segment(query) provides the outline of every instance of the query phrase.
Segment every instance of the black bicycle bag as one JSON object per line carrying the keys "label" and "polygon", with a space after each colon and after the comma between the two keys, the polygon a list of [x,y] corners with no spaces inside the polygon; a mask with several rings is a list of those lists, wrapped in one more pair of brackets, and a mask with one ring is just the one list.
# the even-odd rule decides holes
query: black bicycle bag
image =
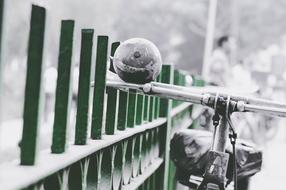
{"label": "black bicycle bag", "polygon": [[[176,176],[177,178],[182,184],[189,185],[189,179],[190,175],[203,176],[206,166],[208,162],[208,153],[211,147],[212,141],[212,133],[208,131],[200,130],[186,129],[178,132],[174,135],[171,141],[170,148],[170,155],[171,159],[174,163],[177,169]],[[238,180],[244,178],[249,177],[255,174],[261,170],[262,162],[262,152],[253,145],[244,141],[237,140],[236,147],[236,154],[237,174]],[[227,172],[226,176],[228,180],[232,180],[233,175],[232,171],[233,163],[233,157],[231,144],[229,143],[226,148],[226,152],[230,154]]]}

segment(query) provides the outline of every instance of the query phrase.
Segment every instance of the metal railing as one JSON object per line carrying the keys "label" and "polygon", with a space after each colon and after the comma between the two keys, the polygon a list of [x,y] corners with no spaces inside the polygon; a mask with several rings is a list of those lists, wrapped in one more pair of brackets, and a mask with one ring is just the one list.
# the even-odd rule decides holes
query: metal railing
{"label": "metal railing", "polygon": [[[24,109],[20,160],[0,163],[0,189],[6,190],[13,189],[54,190],[109,189],[174,189],[175,184],[174,175],[175,166],[169,161],[169,142],[172,134],[180,128],[189,128],[195,119],[191,117],[192,104],[118,90],[111,87],[106,87],[106,71],[112,67],[107,69],[109,40],[108,36],[97,36],[97,46],[95,66],[95,73],[93,77],[91,71],[93,62],[92,56],[94,29],[82,29],[81,33],[81,44],[76,122],[75,127],[75,140],[71,144],[67,142],[67,130],[68,126],[71,94],[71,84],[73,39],[80,37],[74,35],[75,20],[62,20],[58,64],[58,74],[56,92],[55,112],[52,135],[45,138],[52,138],[52,144],[50,149],[37,152],[39,121],[41,113],[40,105],[42,89],[42,62],[44,42],[46,12],[45,8],[33,5],[31,17],[29,38]],[[163,65],[163,69],[157,81],[169,84],[186,85],[185,75],[176,70],[170,65]],[[115,41],[111,46],[111,57],[120,43]],[[92,76],[96,84],[93,90],[90,84]],[[200,80],[195,80],[197,85],[204,85]],[[93,95],[91,105],[89,95]],[[91,118],[88,117],[91,110]]]}

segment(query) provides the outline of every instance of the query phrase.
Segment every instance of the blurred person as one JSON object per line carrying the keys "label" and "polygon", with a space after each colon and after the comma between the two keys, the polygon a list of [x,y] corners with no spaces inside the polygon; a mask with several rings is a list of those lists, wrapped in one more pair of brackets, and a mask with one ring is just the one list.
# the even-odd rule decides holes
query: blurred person
{"label": "blurred person", "polygon": [[[210,85],[219,86],[226,86],[228,78],[229,67],[230,61],[231,46],[232,46],[230,37],[228,36],[221,36],[217,41],[217,48],[214,50],[210,59],[209,65],[205,79]],[[212,122],[212,117],[214,113],[213,109],[209,108],[205,108],[200,117],[199,120],[200,125],[205,129],[213,131]]]}
{"label": "blurred person", "polygon": [[218,39],[217,43],[217,47],[213,52],[211,57],[207,74],[206,79],[210,84],[215,85],[221,86],[225,86],[227,82],[229,69],[230,60],[231,46],[231,38],[228,36],[223,36]]}

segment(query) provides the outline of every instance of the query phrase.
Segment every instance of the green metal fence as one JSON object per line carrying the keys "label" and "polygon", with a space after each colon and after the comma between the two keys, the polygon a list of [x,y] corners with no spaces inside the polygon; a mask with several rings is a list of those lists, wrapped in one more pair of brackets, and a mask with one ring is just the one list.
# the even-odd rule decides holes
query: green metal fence
{"label": "green metal fence", "polygon": [[[0,164],[0,189],[63,190],[99,189],[103,190],[134,189],[150,190],[155,189],[175,189],[176,183],[174,176],[175,169],[169,158],[169,144],[171,136],[177,130],[190,127],[195,119],[191,116],[192,110],[192,104],[116,90],[106,86],[106,72],[109,68],[113,72],[112,62],[107,69],[109,52],[111,57],[120,43],[116,42],[110,43],[108,36],[97,36],[97,43],[95,48],[93,44],[94,38],[94,30],[89,28],[82,29],[81,36],[74,36],[75,20],[62,20],[58,64],[58,74],[56,92],[55,112],[52,135],[45,138],[52,138],[52,144],[49,150],[42,150],[37,152],[37,134],[41,112],[40,105],[42,89],[41,85],[42,71],[42,63],[44,40],[46,13],[45,8],[33,5],[32,9],[28,49],[27,69],[23,123],[23,132],[22,136],[20,161],[4,163]],[[71,96],[72,50],[73,38],[81,38],[81,45],[79,75],[79,82],[75,131],[75,140],[72,144],[67,141],[67,130],[69,122]],[[185,74],[175,69],[170,65],[163,65],[163,69],[157,81],[171,84],[186,85]],[[92,60],[92,49],[97,48],[96,55],[96,61]],[[91,68],[95,61],[95,73],[92,77]],[[91,88],[91,80],[95,81],[95,87]],[[92,97],[92,104],[89,102]]]}

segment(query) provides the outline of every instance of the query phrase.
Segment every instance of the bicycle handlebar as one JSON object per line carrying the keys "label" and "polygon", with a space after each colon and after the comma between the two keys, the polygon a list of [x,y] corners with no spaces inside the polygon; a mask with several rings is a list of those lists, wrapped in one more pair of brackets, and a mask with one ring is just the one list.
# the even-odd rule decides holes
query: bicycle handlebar
{"label": "bicycle handlebar", "polygon": [[[186,87],[154,82],[144,84],[140,84],[128,83],[123,81],[111,79],[107,79],[106,85],[110,87],[116,88],[122,90],[133,92],[137,92],[141,94],[157,96],[159,97],[189,102],[208,106],[214,108],[211,99],[214,99],[217,93],[213,91],[208,93],[205,89],[201,88],[190,87]],[[217,95],[226,100],[229,95],[233,103],[233,107],[232,111],[239,112],[255,112],[273,115],[273,116],[286,117],[286,104],[258,98],[254,98],[241,95],[234,95],[223,93]]]}

